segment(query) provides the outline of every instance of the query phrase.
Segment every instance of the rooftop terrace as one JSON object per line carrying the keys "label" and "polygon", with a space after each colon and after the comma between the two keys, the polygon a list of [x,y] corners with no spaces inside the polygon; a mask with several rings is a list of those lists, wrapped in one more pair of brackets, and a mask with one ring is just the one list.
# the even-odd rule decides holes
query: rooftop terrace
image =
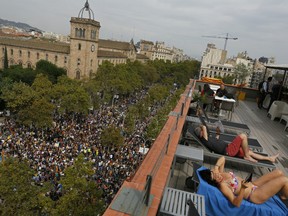
{"label": "rooftop terrace", "polygon": [[[175,109],[171,112],[167,121],[161,132],[154,143],[143,162],[133,177],[125,182],[104,214],[105,215],[155,215],[158,213],[165,188],[169,187],[187,191],[192,191],[184,185],[186,178],[192,175],[193,171],[192,161],[187,160],[181,163],[176,163],[173,175],[171,175],[173,160],[182,132],[187,114],[189,110],[192,94],[195,88],[196,82],[192,79],[182,95]],[[247,124],[251,130],[250,137],[257,138],[263,148],[263,152],[273,155],[279,152],[280,154],[275,165],[279,169],[288,175],[288,132],[284,131],[284,123],[279,123],[279,119],[274,121],[267,117],[267,111],[258,109],[255,99],[253,100],[239,101],[239,105],[235,109],[232,117],[232,121]],[[268,168],[259,168],[252,165],[241,165],[232,162],[227,164],[228,169],[245,178],[247,174],[253,172],[255,177],[259,176],[270,171]],[[204,157],[204,165],[208,168],[215,163],[214,159]]]}

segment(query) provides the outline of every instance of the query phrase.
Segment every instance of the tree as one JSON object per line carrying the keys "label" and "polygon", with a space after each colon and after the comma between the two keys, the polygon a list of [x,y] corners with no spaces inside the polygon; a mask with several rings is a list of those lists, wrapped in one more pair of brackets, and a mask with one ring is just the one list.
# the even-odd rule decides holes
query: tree
{"label": "tree", "polygon": [[124,138],[121,134],[121,130],[118,128],[114,126],[109,126],[109,127],[104,129],[101,134],[101,142],[103,146],[111,147],[115,147],[122,146],[124,142]]}
{"label": "tree", "polygon": [[243,84],[246,78],[250,73],[250,68],[248,68],[245,64],[241,63],[239,64],[237,64],[234,69],[235,78],[239,80],[241,85],[242,84]]}
{"label": "tree", "polygon": [[52,215],[102,215],[105,209],[104,201],[101,198],[102,193],[99,189],[99,187],[95,181],[91,177],[94,173],[92,167],[92,163],[85,159],[83,153],[75,159],[74,165],[64,170],[65,176],[61,181],[63,188],[64,193],[62,197],[56,202],[56,208],[52,210]]}
{"label": "tree", "polygon": [[52,95],[51,94],[51,93],[53,86],[52,82],[49,80],[47,75],[42,74],[38,74],[35,79],[31,87],[37,93],[37,97],[40,98],[45,98],[49,100],[50,101]]}
{"label": "tree", "polygon": [[215,76],[214,78],[216,78],[220,79],[226,84],[233,84],[234,82],[235,76],[233,75],[228,74],[228,75],[223,77],[219,76]]}
{"label": "tree", "polygon": [[44,98],[40,98],[35,100],[34,100],[31,105],[24,108],[20,110],[17,116],[18,116],[18,120],[23,124],[28,126],[32,125],[32,124],[38,128],[43,128],[52,126],[53,118],[54,105],[46,99]]}
{"label": "tree", "polygon": [[0,198],[3,203],[4,204],[0,204],[0,215],[35,215],[40,212],[42,207],[39,200],[41,197],[41,189],[36,186],[32,185],[32,178],[34,171],[30,169],[29,164],[25,161],[20,161],[16,158],[6,158],[5,162],[0,164]]}
{"label": "tree", "polygon": [[3,72],[3,77],[6,77],[10,79],[15,82],[21,82],[25,83],[29,85],[33,85],[32,84],[36,76],[37,72],[34,70],[30,68],[23,68],[22,66],[18,65],[14,65],[12,68],[12,66],[8,69]]}
{"label": "tree", "polygon": [[35,92],[31,87],[24,83],[20,82],[21,83],[15,83],[10,86],[9,85],[2,89],[2,96],[1,96],[5,101],[7,103],[7,107],[13,112],[17,113],[21,110],[25,108],[34,101],[35,97],[36,97]]}
{"label": "tree", "polygon": [[33,124],[40,128],[44,127],[51,126],[53,121],[52,116],[54,110],[54,106],[51,102],[51,95],[52,83],[43,75],[38,75],[31,87],[24,83],[14,83],[11,88],[8,84],[6,88],[4,86],[2,97],[6,102],[9,109],[15,114],[18,121],[23,124],[29,126]]}
{"label": "tree", "polygon": [[88,94],[85,90],[83,86],[81,86],[79,81],[70,79],[66,76],[62,76],[58,78],[58,83],[54,86],[52,94],[52,97],[58,109],[61,113],[69,113],[74,112],[87,114],[88,112],[89,107],[91,107],[90,99]]}
{"label": "tree", "polygon": [[150,96],[150,100],[152,100],[154,102],[158,101],[159,102],[166,98],[169,94],[169,88],[166,88],[168,87],[160,84],[155,84],[157,85],[152,86],[149,90],[148,92]]}
{"label": "tree", "polygon": [[42,73],[47,75],[50,81],[55,84],[57,82],[57,78],[61,76],[66,75],[66,71],[62,68],[58,67],[54,64],[48,61],[42,60],[41,60],[36,63],[36,70],[38,73]]}
{"label": "tree", "polygon": [[9,65],[8,64],[8,60],[7,49],[5,45],[4,52],[4,70],[8,69]]}
{"label": "tree", "polygon": [[129,107],[128,113],[126,113],[124,128],[125,132],[129,134],[132,134],[133,133],[135,129],[135,125],[137,118],[137,116],[132,113],[136,113],[136,107],[132,106],[133,107]]}
{"label": "tree", "polygon": [[[101,92],[99,82],[98,82],[95,80],[91,79],[91,80],[86,81],[83,86],[84,87],[86,92],[88,93],[91,105],[93,109],[99,109],[102,103]],[[89,110],[91,108],[90,106]]]}

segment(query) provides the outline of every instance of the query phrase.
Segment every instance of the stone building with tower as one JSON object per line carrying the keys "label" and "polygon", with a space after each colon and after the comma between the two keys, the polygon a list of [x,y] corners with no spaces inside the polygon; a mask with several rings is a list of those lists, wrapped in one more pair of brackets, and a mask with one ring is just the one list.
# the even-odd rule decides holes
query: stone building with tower
{"label": "stone building with tower", "polygon": [[[70,24],[70,43],[59,42],[51,40],[44,40],[37,38],[10,37],[12,35],[0,34],[0,69],[4,68],[4,61],[5,47],[7,52],[9,66],[14,65],[21,65],[25,68],[36,68],[36,63],[40,60],[46,60],[60,67],[64,68],[67,72],[67,76],[73,79],[91,78],[97,71],[99,65],[106,61],[116,64],[126,63],[128,59],[132,61],[138,60],[144,62],[150,59],[138,53],[132,39],[130,42],[124,42],[99,39],[100,23],[94,19],[94,14],[89,5],[88,0],[87,0],[84,6],[79,12],[78,17],[71,17]],[[84,18],[84,13],[88,13],[88,17]]]}

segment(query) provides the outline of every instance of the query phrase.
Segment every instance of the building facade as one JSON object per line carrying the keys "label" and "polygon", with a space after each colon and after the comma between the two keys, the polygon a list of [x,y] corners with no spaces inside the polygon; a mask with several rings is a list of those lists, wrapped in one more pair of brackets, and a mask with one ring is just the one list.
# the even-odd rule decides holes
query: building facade
{"label": "building facade", "polygon": [[[212,77],[210,78],[219,77],[231,76],[235,75],[234,69],[237,64],[243,64],[249,69],[250,73],[245,79],[246,86],[253,88],[258,88],[258,83],[262,81],[265,73],[265,63],[261,62],[261,57],[259,60],[253,59],[249,57],[246,51],[238,54],[237,57],[227,58],[227,50],[217,49],[214,44],[207,44],[207,47],[202,57],[202,61],[200,70],[199,79],[203,77]],[[240,84],[240,80],[234,78],[234,84]],[[271,69],[266,72],[266,77],[271,75]],[[271,58],[267,62],[272,63],[270,62],[274,60]]]}
{"label": "building facade", "polygon": [[172,47],[167,47],[164,42],[160,42],[158,41],[157,40],[155,44],[151,41],[141,40],[137,43],[138,53],[139,53],[146,56],[147,57],[152,61],[157,60],[169,61],[173,63],[178,62],[185,61],[183,60],[188,60],[187,56],[185,56],[183,50],[180,49],[175,47],[171,48]]}
{"label": "building facade", "polygon": [[[14,65],[21,65],[25,68],[36,68],[36,63],[40,60],[46,60],[66,70],[69,77],[73,79],[78,79],[89,78],[97,72],[98,66],[102,64],[105,61],[109,61],[115,65],[118,64],[126,63],[128,59],[132,61],[138,60],[144,63],[150,59],[142,55],[137,55],[137,51],[133,41],[125,42],[99,39],[100,23],[94,19],[94,15],[89,6],[88,1],[86,1],[85,6],[80,11],[78,17],[72,17],[70,21],[70,39],[69,43],[52,40],[42,40],[38,38],[13,36],[4,33],[0,34],[0,69],[4,68],[4,60],[5,48],[7,52],[9,66]],[[87,18],[83,17],[83,12],[88,12],[89,17]]]}

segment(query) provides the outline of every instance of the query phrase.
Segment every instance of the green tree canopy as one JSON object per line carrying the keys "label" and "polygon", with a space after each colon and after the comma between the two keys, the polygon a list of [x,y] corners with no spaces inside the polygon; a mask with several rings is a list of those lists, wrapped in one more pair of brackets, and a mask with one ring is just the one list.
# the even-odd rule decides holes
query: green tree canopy
{"label": "green tree canopy", "polygon": [[237,64],[234,69],[234,73],[237,80],[238,79],[240,82],[240,84],[243,84],[246,78],[250,73],[250,70],[245,64],[241,63],[239,64]]}
{"label": "green tree canopy", "polygon": [[38,71],[38,73],[42,73],[48,76],[49,80],[53,83],[55,83],[57,82],[57,78],[61,76],[66,75],[66,71],[62,68],[58,67],[50,62],[45,60],[41,60],[36,63],[36,71]]}
{"label": "green tree canopy", "polygon": [[14,82],[23,82],[29,85],[33,85],[32,84],[36,76],[37,72],[34,70],[30,68],[22,68],[22,66],[18,65],[16,65],[4,71],[2,75],[7,78],[11,79]]}
{"label": "green tree canopy", "polygon": [[120,129],[116,127],[111,125],[102,131],[101,136],[101,142],[103,146],[111,147],[115,147],[122,146],[124,142],[124,138],[121,134],[121,130]]}
{"label": "green tree canopy", "polygon": [[34,215],[39,212],[41,208],[40,201],[40,189],[36,186],[31,185],[34,172],[29,166],[27,162],[23,161],[20,162],[17,158],[6,158],[5,162],[0,164],[0,198],[4,204],[0,204],[0,215]]}
{"label": "green tree canopy", "polygon": [[91,107],[90,99],[88,94],[85,90],[80,81],[74,80],[71,79],[65,76],[58,77],[58,81],[56,85],[54,85],[52,96],[56,105],[61,113],[66,113],[75,112],[87,114],[88,112],[89,107]]}
{"label": "green tree canopy", "polygon": [[157,85],[152,86],[149,90],[148,92],[150,97],[150,100],[154,102],[154,103],[158,101],[159,102],[166,98],[169,94],[169,88],[166,86],[159,84],[155,84]]}
{"label": "green tree canopy", "polygon": [[34,100],[36,96],[35,91],[28,85],[24,83],[20,82],[19,83],[15,82],[17,83],[12,84],[12,86],[5,86],[7,87],[2,89],[2,96],[1,96],[6,102],[8,107],[12,112],[16,112],[16,113],[30,105]]}
{"label": "green tree canopy", "polygon": [[101,198],[102,192],[98,189],[98,185],[91,178],[94,172],[92,168],[92,163],[86,160],[85,159],[83,153],[76,158],[73,166],[70,167],[65,170],[65,177],[61,181],[63,187],[64,195],[58,200],[56,204],[56,208],[52,210],[53,215],[96,215],[94,216],[100,215],[105,211],[103,200]]}

